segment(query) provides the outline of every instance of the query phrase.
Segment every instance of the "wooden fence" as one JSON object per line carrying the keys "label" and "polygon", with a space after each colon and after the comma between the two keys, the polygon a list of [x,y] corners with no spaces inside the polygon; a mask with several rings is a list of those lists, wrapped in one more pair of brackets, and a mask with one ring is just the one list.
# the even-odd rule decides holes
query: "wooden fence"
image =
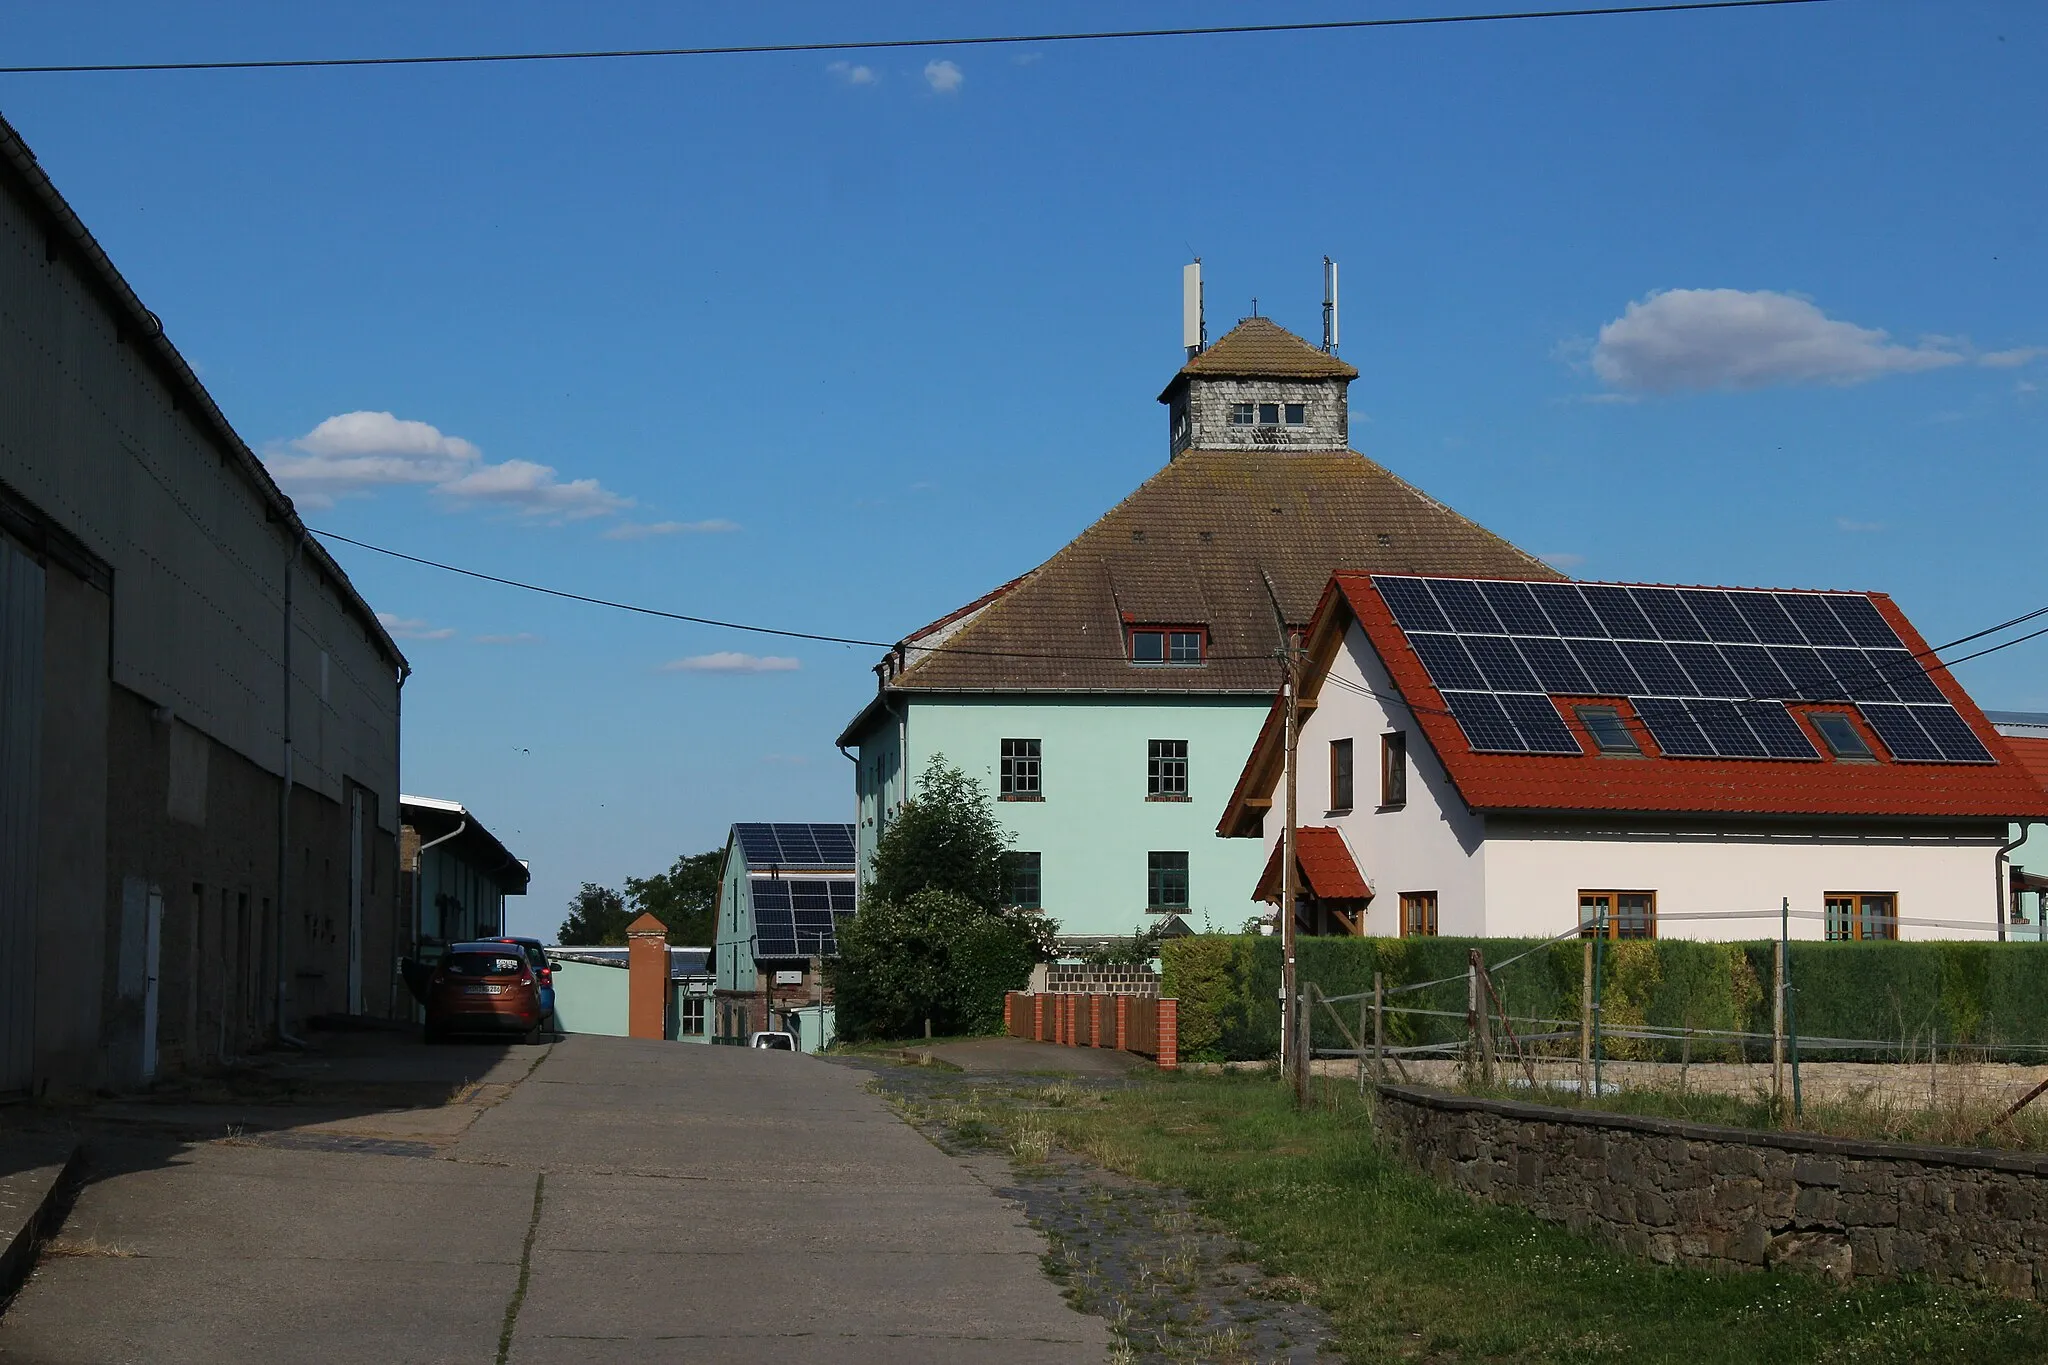
{"label": "wooden fence", "polygon": [[1055,992],[1009,992],[1005,1002],[1006,1034],[1015,1038],[1073,1046],[1117,1049],[1152,1058],[1161,1069],[1178,1069],[1178,1000],[1123,994]]}

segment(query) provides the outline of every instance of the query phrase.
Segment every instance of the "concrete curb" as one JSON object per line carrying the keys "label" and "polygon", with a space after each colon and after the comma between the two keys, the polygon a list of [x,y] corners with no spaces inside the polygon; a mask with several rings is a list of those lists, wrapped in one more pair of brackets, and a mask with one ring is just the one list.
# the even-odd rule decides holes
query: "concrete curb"
{"label": "concrete curb", "polygon": [[4,1247],[0,1247],[0,1296],[13,1294],[32,1268],[40,1239],[50,1230],[50,1219],[65,1182],[75,1174],[81,1162],[83,1147],[72,1139],[22,1137],[0,1138],[0,1181],[0,1238],[4,1238]]}

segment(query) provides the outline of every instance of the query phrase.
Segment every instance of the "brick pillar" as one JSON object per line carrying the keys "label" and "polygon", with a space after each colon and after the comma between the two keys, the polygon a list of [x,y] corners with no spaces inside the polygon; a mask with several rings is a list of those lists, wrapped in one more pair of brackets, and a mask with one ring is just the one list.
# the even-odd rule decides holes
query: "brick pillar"
{"label": "brick pillar", "polygon": [[1114,1047],[1120,1051],[1127,1050],[1128,1040],[1128,1022],[1130,997],[1120,994],[1115,999],[1115,1032]]}
{"label": "brick pillar", "polygon": [[1158,1001],[1158,1067],[1163,1070],[1178,1069],[1177,999],[1167,999]]}
{"label": "brick pillar", "polygon": [[670,977],[665,925],[652,915],[644,913],[628,926],[629,1014],[629,1037],[661,1039],[667,1037],[667,1007]]}

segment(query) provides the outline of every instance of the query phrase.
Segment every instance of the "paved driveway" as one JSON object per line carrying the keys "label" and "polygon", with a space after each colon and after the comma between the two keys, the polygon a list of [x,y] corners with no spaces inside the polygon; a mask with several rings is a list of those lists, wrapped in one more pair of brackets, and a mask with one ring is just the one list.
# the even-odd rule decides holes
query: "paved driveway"
{"label": "paved driveway", "polygon": [[[57,1246],[0,1322],[0,1359],[45,1365],[195,1362],[591,1362],[1064,1362],[1102,1359],[1109,1341],[1101,1321],[1069,1310],[1038,1268],[1044,1245],[1013,1207],[895,1118],[857,1072],[792,1054],[576,1036],[561,1043],[450,1142],[417,1142],[418,1118],[391,1115],[199,1144],[116,1138],[95,1143],[97,1179],[82,1193]],[[403,1130],[406,1138],[378,1151],[377,1122]]]}

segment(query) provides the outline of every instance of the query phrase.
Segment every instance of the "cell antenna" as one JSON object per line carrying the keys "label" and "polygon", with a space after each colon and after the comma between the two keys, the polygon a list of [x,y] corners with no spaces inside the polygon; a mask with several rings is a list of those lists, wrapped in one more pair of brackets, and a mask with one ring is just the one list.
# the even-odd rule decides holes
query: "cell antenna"
{"label": "cell antenna", "polygon": [[1338,265],[1326,255],[1323,259],[1324,285],[1323,312],[1323,351],[1334,354],[1339,345],[1338,308]]}
{"label": "cell antenna", "polygon": [[1183,343],[1188,357],[1191,361],[1206,348],[1206,328],[1204,315],[1200,257],[1183,268]]}

